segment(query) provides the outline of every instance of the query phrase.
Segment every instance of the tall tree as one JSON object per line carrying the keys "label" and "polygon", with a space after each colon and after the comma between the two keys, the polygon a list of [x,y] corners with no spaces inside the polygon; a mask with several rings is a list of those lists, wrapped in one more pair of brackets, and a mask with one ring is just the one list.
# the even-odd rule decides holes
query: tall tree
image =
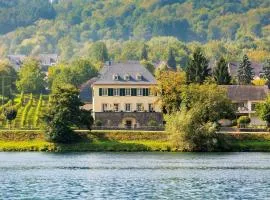
{"label": "tall tree", "polygon": [[251,65],[251,63],[247,55],[245,55],[244,54],[243,59],[239,66],[237,73],[238,83],[241,85],[246,85],[251,84],[252,81],[254,77],[254,70]]}
{"label": "tall tree", "polygon": [[[88,126],[86,127],[90,128],[93,122],[92,117],[90,112],[81,109],[82,103],[79,98],[79,91],[73,86],[66,85],[65,87],[58,87],[56,91],[51,95],[50,102],[50,108],[43,117],[46,127],[46,136],[48,140],[53,142],[68,143],[76,141],[79,138],[73,130],[74,127],[79,127],[83,125]],[[88,121],[86,118],[92,119]]]}
{"label": "tall tree", "polygon": [[11,100],[11,96],[14,91],[16,91],[16,84],[17,74],[14,68],[7,62],[0,61],[0,87],[1,95],[6,96],[4,97],[9,97]]}
{"label": "tall tree", "polygon": [[213,76],[215,80],[218,85],[226,85],[230,84],[231,78],[231,77],[228,70],[228,64],[223,57],[221,57],[218,62],[216,67],[213,72]]}
{"label": "tall tree", "polygon": [[45,81],[45,75],[42,71],[39,63],[37,60],[30,58],[29,58],[25,60],[19,72],[19,79],[16,83],[17,86],[20,91],[26,93],[32,93],[37,94],[42,93],[45,89],[46,82]]}
{"label": "tall tree", "polygon": [[210,70],[208,66],[208,61],[207,59],[202,52],[200,48],[197,48],[194,52],[192,56],[193,57],[189,59],[188,64],[186,70],[187,82],[190,83],[198,83],[202,84],[205,80],[210,74]]}
{"label": "tall tree", "polygon": [[98,61],[104,62],[103,63],[109,59],[108,52],[106,45],[104,42],[95,42],[92,46],[90,52],[90,57],[95,60]]}
{"label": "tall tree", "polygon": [[270,89],[270,59],[269,59],[264,63],[263,67],[263,71],[264,77],[267,81],[268,86]]}
{"label": "tall tree", "polygon": [[168,60],[167,61],[168,66],[175,70],[176,70],[176,62],[174,53],[172,48],[169,48]]}
{"label": "tall tree", "polygon": [[147,45],[144,44],[141,52],[141,60],[148,60],[148,54]]}

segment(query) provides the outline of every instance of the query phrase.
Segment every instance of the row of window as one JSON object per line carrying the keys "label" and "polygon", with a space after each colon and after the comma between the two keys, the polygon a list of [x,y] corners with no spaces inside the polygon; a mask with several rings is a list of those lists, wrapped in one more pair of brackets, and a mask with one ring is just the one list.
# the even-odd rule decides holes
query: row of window
{"label": "row of window", "polygon": [[[154,110],[154,105],[152,103],[148,104],[148,108],[146,110],[143,104],[142,103],[138,103],[137,102],[136,107],[132,107],[135,106],[130,103],[126,103],[124,106],[125,110],[123,111],[127,112],[131,112],[135,111],[140,112],[146,111],[153,112]],[[120,110],[120,104],[117,103],[113,104],[113,108],[111,110],[110,105],[110,104],[105,103],[103,104],[102,105],[102,112],[106,112],[110,111],[119,112],[124,110]]]}
{"label": "row of window", "polygon": [[147,88],[99,88],[99,96],[154,96],[157,95],[153,93],[151,89]]}

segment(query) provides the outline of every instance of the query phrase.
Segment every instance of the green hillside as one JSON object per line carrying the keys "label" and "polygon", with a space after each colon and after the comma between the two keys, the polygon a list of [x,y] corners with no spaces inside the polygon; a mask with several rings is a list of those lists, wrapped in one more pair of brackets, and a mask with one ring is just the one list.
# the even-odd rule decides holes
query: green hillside
{"label": "green hillside", "polygon": [[[3,58],[9,53],[33,55],[46,52],[53,53],[59,53],[63,60],[69,60],[81,56],[89,56],[89,49],[91,49],[92,42],[99,40],[104,40],[108,46],[111,57],[130,59],[131,55],[123,56],[122,49],[127,50],[133,50],[132,41],[141,41],[155,39],[159,36],[165,37],[172,36],[176,38],[181,42],[188,43],[196,41],[204,44],[214,40],[218,40],[223,48],[237,49],[255,51],[255,53],[264,58],[269,55],[270,16],[270,0],[237,0],[233,1],[221,0],[127,0],[57,0],[52,5],[45,1],[28,0],[26,5],[25,0],[16,0],[17,3],[7,3],[7,1],[0,0],[0,26],[3,34],[0,38],[0,56]],[[24,10],[30,6],[32,14],[25,16]],[[230,50],[230,54],[235,55],[234,50]],[[126,46],[123,41],[130,41]],[[8,16],[4,13],[13,13]]]}
{"label": "green hillside", "polygon": [[[36,129],[40,127],[41,123],[40,116],[43,111],[47,109],[48,103],[48,98],[50,98],[46,95],[25,95],[21,94],[14,99],[12,103],[11,102],[11,101],[7,103],[1,107],[1,111],[6,107],[14,106],[17,110],[17,114],[16,119],[11,122],[10,128],[13,129]],[[2,113],[0,121],[0,128],[3,129],[8,129],[9,125]]]}

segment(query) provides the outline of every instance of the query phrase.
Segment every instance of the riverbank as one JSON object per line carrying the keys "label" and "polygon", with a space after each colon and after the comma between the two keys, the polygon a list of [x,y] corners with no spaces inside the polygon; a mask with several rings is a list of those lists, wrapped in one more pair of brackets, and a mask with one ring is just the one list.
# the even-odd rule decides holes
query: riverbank
{"label": "riverbank", "polygon": [[[0,131],[0,151],[37,151],[60,152],[65,152],[108,151],[113,151],[117,152],[122,151],[132,152],[145,151],[178,151],[172,147],[166,132],[158,131],[105,131],[79,132],[83,139],[79,142],[72,144],[56,144],[45,141],[43,131]],[[253,151],[270,152],[270,133],[219,133],[219,138],[223,147],[218,151],[232,151],[236,152],[247,151]]]}

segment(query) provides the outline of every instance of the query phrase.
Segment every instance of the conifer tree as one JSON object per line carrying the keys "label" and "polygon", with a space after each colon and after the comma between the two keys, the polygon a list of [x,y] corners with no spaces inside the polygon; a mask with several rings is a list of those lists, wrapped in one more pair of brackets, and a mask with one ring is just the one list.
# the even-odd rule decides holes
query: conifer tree
{"label": "conifer tree", "polygon": [[148,52],[147,47],[144,43],[141,53],[141,60],[148,60]]}
{"label": "conifer tree", "polygon": [[226,85],[230,84],[231,78],[231,77],[228,70],[228,65],[224,58],[222,57],[221,57],[218,62],[216,67],[215,68],[213,72],[213,76],[215,80],[218,85]]}
{"label": "conifer tree", "polygon": [[264,77],[267,81],[267,84],[270,89],[270,59],[269,59],[264,63],[263,67],[263,71]]}
{"label": "conifer tree", "polygon": [[208,66],[208,61],[206,57],[203,54],[200,48],[197,48],[194,52],[192,58],[189,59],[188,64],[186,70],[186,74],[187,82],[190,83],[198,83],[202,84],[209,75],[210,77],[210,70]]}
{"label": "conifer tree", "polygon": [[174,53],[171,47],[169,50],[168,60],[167,61],[168,66],[174,70],[176,70],[176,62]]}
{"label": "conifer tree", "polygon": [[238,84],[242,85],[246,85],[250,84],[254,77],[254,72],[248,57],[249,56],[245,55],[244,54],[242,62],[240,64],[237,72]]}

